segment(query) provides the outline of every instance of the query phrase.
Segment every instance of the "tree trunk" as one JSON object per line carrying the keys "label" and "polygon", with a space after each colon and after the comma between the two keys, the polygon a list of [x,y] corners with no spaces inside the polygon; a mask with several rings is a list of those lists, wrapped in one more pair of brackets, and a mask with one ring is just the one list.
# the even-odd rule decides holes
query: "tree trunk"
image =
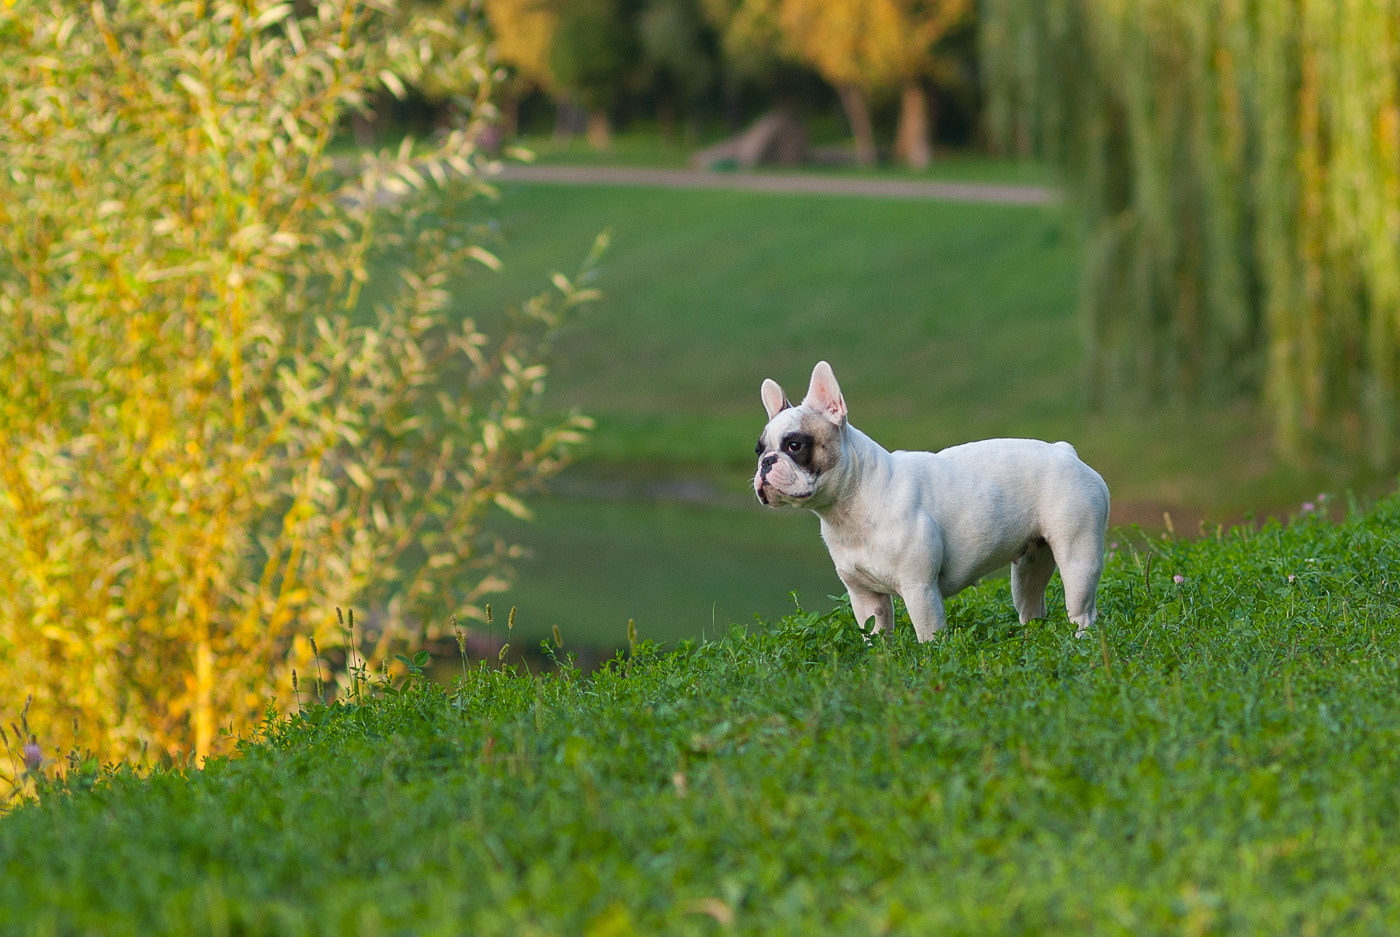
{"label": "tree trunk", "polygon": [[678,115],[678,109],[674,98],[669,95],[660,95],[655,105],[658,128],[663,142],[669,145],[676,144],[680,138]]}
{"label": "tree trunk", "polygon": [[584,119],[581,109],[567,97],[562,94],[555,97],[556,109],[556,119],[553,137],[554,143],[565,143],[583,129]]}
{"label": "tree trunk", "polygon": [[596,150],[603,151],[610,149],[611,141],[610,121],[607,111],[602,109],[593,109],[588,113],[587,136],[588,141]]}
{"label": "tree trunk", "polygon": [[932,160],[932,126],[930,118],[930,101],[923,83],[916,78],[905,82],[902,89],[900,113],[895,145],[895,158],[912,168],[920,170],[927,168]]}
{"label": "tree trunk", "polygon": [[519,135],[520,95],[512,90],[512,92],[501,95],[499,107],[499,124],[502,140],[513,140]]}
{"label": "tree trunk", "polygon": [[351,112],[351,124],[353,136],[357,146],[366,150],[374,148],[376,137],[376,129],[374,115],[363,110],[356,109]]}
{"label": "tree trunk", "polygon": [[868,97],[862,89],[852,85],[844,85],[838,88],[838,93],[852,130],[855,146],[855,158],[857,166],[866,167],[874,166],[877,161],[873,130]]}

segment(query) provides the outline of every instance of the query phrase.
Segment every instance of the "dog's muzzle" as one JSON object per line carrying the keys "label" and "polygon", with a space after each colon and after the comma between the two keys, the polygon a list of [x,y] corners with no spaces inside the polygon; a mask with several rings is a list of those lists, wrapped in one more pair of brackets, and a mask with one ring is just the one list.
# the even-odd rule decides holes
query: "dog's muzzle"
{"label": "dog's muzzle", "polygon": [[770,505],[766,489],[766,481],[768,473],[779,460],[779,456],[771,452],[760,460],[758,472],[755,477],[755,491],[760,502],[766,506]]}

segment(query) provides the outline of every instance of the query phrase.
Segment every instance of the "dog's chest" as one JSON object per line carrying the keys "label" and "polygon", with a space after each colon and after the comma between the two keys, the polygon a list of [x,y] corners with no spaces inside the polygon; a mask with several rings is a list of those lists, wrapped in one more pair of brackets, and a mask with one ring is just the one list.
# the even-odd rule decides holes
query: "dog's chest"
{"label": "dog's chest", "polygon": [[926,579],[931,571],[927,569],[928,553],[926,539],[902,530],[898,536],[890,537],[892,531],[873,526],[861,527],[834,525],[823,521],[822,528],[823,538],[838,574],[846,585],[881,594],[898,594],[902,585],[906,586],[911,574],[910,565],[920,567],[913,573],[917,578]]}
{"label": "dog's chest", "polygon": [[837,563],[836,568],[839,577],[847,587],[878,594],[892,595],[901,593],[900,585],[889,570],[871,567],[863,564],[845,565]]}

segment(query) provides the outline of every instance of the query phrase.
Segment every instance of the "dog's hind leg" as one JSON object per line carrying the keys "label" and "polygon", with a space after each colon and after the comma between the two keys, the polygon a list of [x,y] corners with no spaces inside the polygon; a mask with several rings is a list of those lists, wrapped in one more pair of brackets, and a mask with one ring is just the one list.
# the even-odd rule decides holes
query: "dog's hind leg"
{"label": "dog's hind leg", "polygon": [[1021,623],[1046,617],[1045,592],[1056,565],[1056,560],[1044,539],[1032,541],[1021,555],[1013,561],[1011,572],[1012,596]]}
{"label": "dog's hind leg", "polygon": [[1102,548],[1094,551],[1088,551],[1061,564],[1061,575],[1064,586],[1067,613],[1070,620],[1077,624],[1076,637],[1083,637],[1095,623],[1097,614],[1096,594],[1103,567]]}

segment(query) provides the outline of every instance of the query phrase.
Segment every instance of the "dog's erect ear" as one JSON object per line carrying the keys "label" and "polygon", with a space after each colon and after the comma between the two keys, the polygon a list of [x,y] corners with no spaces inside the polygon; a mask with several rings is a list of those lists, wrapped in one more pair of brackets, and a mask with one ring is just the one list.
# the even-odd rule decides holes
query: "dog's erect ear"
{"label": "dog's erect ear", "polygon": [[774,381],[766,378],[761,387],[761,398],[770,420],[783,410],[792,407],[780,386]]}
{"label": "dog's erect ear", "polygon": [[808,392],[802,404],[818,411],[835,425],[840,426],[844,424],[847,418],[847,408],[838,383],[828,362],[821,361],[814,367]]}

